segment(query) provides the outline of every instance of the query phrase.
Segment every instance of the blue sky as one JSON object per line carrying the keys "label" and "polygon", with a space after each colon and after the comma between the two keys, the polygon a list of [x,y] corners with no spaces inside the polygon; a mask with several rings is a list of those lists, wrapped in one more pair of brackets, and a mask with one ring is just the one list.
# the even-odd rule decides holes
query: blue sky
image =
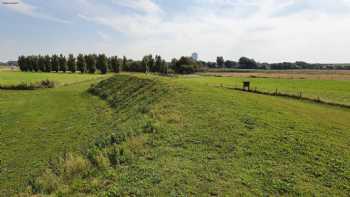
{"label": "blue sky", "polygon": [[146,54],[159,54],[168,59],[197,52],[202,60],[215,60],[216,56],[223,56],[227,59],[237,59],[241,56],[248,56],[262,62],[292,61],[301,60],[312,62],[330,63],[337,62],[350,62],[350,0],[175,0],[36,0],[5,0],[8,2],[15,1],[20,3],[15,5],[0,5],[0,61],[16,59],[18,55],[64,53],[105,53],[109,55],[125,55],[132,58],[139,59]]}

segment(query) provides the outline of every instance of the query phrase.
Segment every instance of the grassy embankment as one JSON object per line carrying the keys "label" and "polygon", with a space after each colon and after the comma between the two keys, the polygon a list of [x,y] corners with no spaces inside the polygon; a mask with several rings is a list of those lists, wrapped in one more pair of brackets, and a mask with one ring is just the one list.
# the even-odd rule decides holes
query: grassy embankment
{"label": "grassy embankment", "polygon": [[117,131],[114,135],[98,140],[95,146],[80,155],[70,155],[53,165],[31,185],[39,192],[65,195],[92,195],[113,196],[117,195],[162,196],[193,195],[208,196],[213,195],[228,196],[247,195],[245,196],[284,195],[347,196],[350,191],[350,111],[346,109],[314,104],[291,99],[252,94],[215,87],[211,84],[223,83],[220,78],[189,77],[169,78],[139,75],[135,76],[124,75],[114,77],[97,85],[92,92],[107,100],[116,111],[117,117],[114,121]]}
{"label": "grassy embankment", "polygon": [[0,73],[0,84],[9,84],[24,81],[35,81],[49,79],[57,82],[62,85],[68,85],[52,89],[46,89],[31,91],[10,91],[0,90],[0,196],[10,196],[10,193],[23,189],[25,184],[31,174],[35,175],[40,173],[47,165],[48,160],[59,156],[63,151],[74,151],[94,140],[99,135],[104,132],[110,132],[110,122],[112,116],[108,106],[101,99],[92,96],[86,92],[92,83],[98,83],[98,78],[105,77],[100,75],[61,74],[35,73],[25,73],[4,71]]}

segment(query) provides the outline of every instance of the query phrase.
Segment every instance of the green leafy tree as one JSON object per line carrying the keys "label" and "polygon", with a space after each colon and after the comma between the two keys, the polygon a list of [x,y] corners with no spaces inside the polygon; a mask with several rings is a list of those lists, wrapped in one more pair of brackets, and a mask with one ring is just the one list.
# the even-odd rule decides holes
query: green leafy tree
{"label": "green leafy tree", "polygon": [[18,65],[21,71],[27,71],[26,61],[26,57],[24,56],[19,56],[18,59]]}
{"label": "green leafy tree", "polygon": [[60,69],[59,64],[60,64],[58,55],[54,54],[52,57],[52,70],[56,72],[59,72],[59,67]]}
{"label": "green leafy tree", "polygon": [[68,63],[67,61],[68,66],[68,70],[73,73],[75,73],[77,69],[77,65],[76,60],[73,54],[70,54],[68,58]]}
{"label": "green leafy tree", "polygon": [[33,67],[32,56],[27,56],[25,59],[25,63],[27,68],[27,72],[28,71],[32,72],[33,71]]}
{"label": "green leafy tree", "polygon": [[169,67],[173,70],[175,70],[176,65],[178,60],[175,58],[173,58],[170,63]]}
{"label": "green leafy tree", "polygon": [[146,69],[145,68],[143,63],[141,62],[143,61],[129,61],[128,64],[128,71],[135,72],[145,72]]}
{"label": "green leafy tree", "polygon": [[141,63],[142,63],[142,67],[144,67],[138,72],[144,72],[148,73],[149,72],[153,72],[153,70],[154,60],[152,55],[148,55],[144,56]]}
{"label": "green leafy tree", "polygon": [[224,67],[224,62],[225,64],[224,58],[222,56],[218,56],[220,57],[217,57],[216,64],[217,62],[217,66],[221,68]]}
{"label": "green leafy tree", "polygon": [[153,71],[151,72],[161,72],[162,63],[162,59],[160,55],[156,55],[155,58],[155,62],[153,67]]}
{"label": "green leafy tree", "polygon": [[106,74],[108,71],[108,59],[105,54],[100,54],[97,59],[97,64],[99,69],[102,74]]}
{"label": "green leafy tree", "polygon": [[239,60],[239,64],[240,68],[245,69],[255,69],[257,68],[257,64],[255,60],[253,59],[252,59],[245,57],[241,57]]}
{"label": "green leafy tree", "polygon": [[198,63],[191,58],[187,57],[181,57],[176,63],[175,67],[173,68],[176,73],[183,74],[190,74],[196,72],[198,68]]}
{"label": "green leafy tree", "polygon": [[107,57],[107,60],[108,64],[107,62],[108,66],[108,70],[112,71],[112,57]]}
{"label": "green leafy tree", "polygon": [[40,55],[38,57],[38,70],[42,72],[46,71],[45,70],[45,57]]}
{"label": "green leafy tree", "polygon": [[67,70],[67,61],[65,57],[64,55],[63,57],[62,53],[59,57],[59,70],[63,72],[66,72]]}
{"label": "green leafy tree", "polygon": [[51,57],[48,55],[46,55],[45,58],[45,72],[51,72],[52,70]]}
{"label": "green leafy tree", "polygon": [[80,54],[79,54],[77,58],[77,68],[81,73],[85,73],[86,71],[86,61],[84,55]]}
{"label": "green leafy tree", "polygon": [[128,71],[127,59],[126,56],[123,56],[122,63],[122,70],[124,71]]}
{"label": "green leafy tree", "polygon": [[115,73],[119,73],[120,71],[120,65],[119,60],[117,56],[113,56],[110,58],[111,70]]}
{"label": "green leafy tree", "polygon": [[166,74],[167,76],[168,72],[168,65],[165,60],[162,60],[160,66],[160,73],[162,74]]}
{"label": "green leafy tree", "polygon": [[85,57],[87,66],[87,71],[92,74],[96,72],[96,56],[93,54],[89,54],[91,55],[88,55]]}
{"label": "green leafy tree", "polygon": [[38,72],[39,71],[38,56],[32,55],[31,58],[31,60],[33,71]]}

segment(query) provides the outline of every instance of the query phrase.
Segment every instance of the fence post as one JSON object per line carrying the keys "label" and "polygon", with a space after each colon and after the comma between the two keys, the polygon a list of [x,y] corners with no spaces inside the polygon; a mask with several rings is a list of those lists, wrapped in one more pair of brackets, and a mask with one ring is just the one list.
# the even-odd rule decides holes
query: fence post
{"label": "fence post", "polygon": [[246,91],[250,91],[250,81],[244,81],[243,84],[243,90]]}

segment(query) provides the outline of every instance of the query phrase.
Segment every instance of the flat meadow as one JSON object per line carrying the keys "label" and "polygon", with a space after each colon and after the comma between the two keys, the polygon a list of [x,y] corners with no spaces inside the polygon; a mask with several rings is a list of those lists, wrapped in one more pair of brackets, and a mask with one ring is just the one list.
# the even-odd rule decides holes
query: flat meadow
{"label": "flat meadow", "polygon": [[209,72],[206,72],[205,75],[217,76],[236,77],[262,78],[271,78],[294,79],[308,79],[331,80],[350,80],[350,70],[309,70],[305,69],[301,70],[300,69],[296,70],[257,70],[251,69],[253,70],[231,69],[210,69]]}
{"label": "flat meadow", "polygon": [[26,83],[30,83],[39,82],[39,81],[48,79],[54,81],[59,85],[65,85],[80,82],[82,81],[93,80],[103,77],[103,75],[95,74],[86,74],[74,73],[76,74],[68,73],[28,73],[17,71],[3,70],[0,74],[0,84],[3,85],[15,85],[23,82]]}
{"label": "flat meadow", "polygon": [[260,91],[273,93],[277,91],[281,93],[296,95],[302,94],[303,97],[314,99],[320,99],[324,101],[348,105],[350,105],[350,71],[313,71],[308,70],[304,71],[275,71],[245,72],[233,73],[235,72],[225,73],[206,73],[205,76],[211,76],[199,78],[196,80],[213,85],[224,85],[228,87],[242,87],[243,81],[251,81],[251,89],[256,89]]}

